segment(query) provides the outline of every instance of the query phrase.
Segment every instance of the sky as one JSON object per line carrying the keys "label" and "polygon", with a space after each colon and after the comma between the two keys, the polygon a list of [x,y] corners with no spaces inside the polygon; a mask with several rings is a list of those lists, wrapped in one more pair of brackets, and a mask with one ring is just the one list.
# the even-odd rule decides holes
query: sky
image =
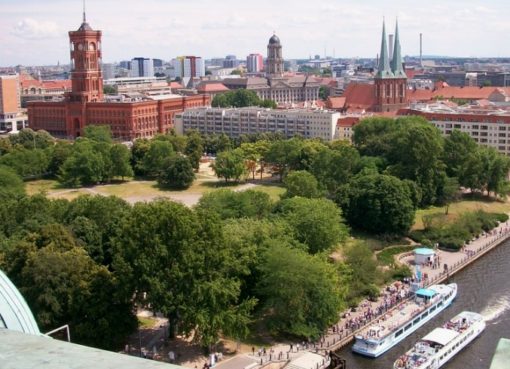
{"label": "sky", "polygon": [[[402,0],[261,0],[254,1],[232,0],[86,0],[87,19],[92,28],[103,32],[103,62],[127,60],[139,56],[169,60],[180,55],[194,55],[210,58],[234,54],[241,60],[251,53],[266,53],[267,43],[274,30],[282,42],[284,59],[304,58],[318,54],[340,57],[375,57],[379,51],[382,20],[386,19],[388,33],[392,34],[398,17],[403,55],[419,55],[419,34],[423,33],[425,55],[437,55],[471,57],[497,57],[510,56],[510,43],[507,38],[510,33],[510,0],[430,0],[424,1]],[[68,30],[77,30],[82,21],[82,0],[0,0],[0,66],[29,65],[49,65],[69,62]]]}

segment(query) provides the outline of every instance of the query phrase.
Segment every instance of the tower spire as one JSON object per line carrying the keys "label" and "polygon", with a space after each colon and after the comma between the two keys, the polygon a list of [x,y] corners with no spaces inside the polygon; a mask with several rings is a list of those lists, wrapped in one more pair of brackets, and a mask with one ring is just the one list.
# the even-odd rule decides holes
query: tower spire
{"label": "tower spire", "polygon": [[394,48],[394,52],[392,61],[391,65],[391,69],[393,73],[396,78],[407,78],[407,77],[403,69],[403,65],[401,52],[401,48],[399,38],[398,20],[397,18],[395,31]]}
{"label": "tower spire", "polygon": [[86,5],[85,0],[83,0],[83,23],[86,23]]}
{"label": "tower spire", "polygon": [[388,51],[386,39],[385,22],[383,18],[382,40],[381,45],[380,58],[378,66],[378,71],[376,75],[377,78],[393,78],[393,74],[390,68],[388,55]]}

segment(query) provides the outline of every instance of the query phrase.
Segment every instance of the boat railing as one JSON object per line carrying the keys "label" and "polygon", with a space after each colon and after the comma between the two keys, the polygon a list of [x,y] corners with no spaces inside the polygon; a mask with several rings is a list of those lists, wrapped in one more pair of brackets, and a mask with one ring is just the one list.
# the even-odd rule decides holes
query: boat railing
{"label": "boat railing", "polygon": [[[414,318],[422,313],[430,307],[438,302],[442,299],[442,295],[438,294],[431,299],[427,302],[421,302],[419,303],[415,300],[410,300],[404,301],[399,305],[395,306],[396,313],[401,311],[411,304],[417,304],[420,308],[420,309],[412,311],[410,317],[409,321],[413,320]],[[393,333],[399,329],[403,324],[397,324],[386,327],[382,327],[384,331],[378,331],[382,334],[372,336],[368,334],[370,331],[370,325],[366,330],[361,336],[364,340],[375,339],[379,340],[385,338]],[[381,320],[385,321],[384,317],[389,314],[390,314],[389,320],[393,316],[390,311],[378,318],[377,320],[373,321],[371,325],[378,324]]]}

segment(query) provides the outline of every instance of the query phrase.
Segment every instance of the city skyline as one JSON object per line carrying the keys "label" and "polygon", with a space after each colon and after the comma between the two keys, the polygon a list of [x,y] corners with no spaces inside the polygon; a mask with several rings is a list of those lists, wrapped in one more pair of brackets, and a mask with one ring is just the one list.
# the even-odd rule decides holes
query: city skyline
{"label": "city skyline", "polygon": [[[505,36],[510,30],[510,23],[506,22],[504,14],[510,14],[510,4],[501,0],[484,1],[474,0],[450,0],[446,5],[437,0],[428,1],[427,5],[413,6],[402,0],[380,2],[369,0],[360,5],[353,0],[310,2],[285,0],[273,3],[262,0],[256,6],[241,4],[232,0],[210,1],[203,0],[145,1],[143,7],[132,0],[124,0],[121,5],[111,0],[87,0],[87,19],[93,29],[103,31],[103,62],[129,60],[136,56],[159,58],[169,60],[179,55],[197,55],[205,58],[222,57],[233,53],[241,60],[251,53],[265,53],[267,42],[274,30],[281,40],[284,50],[283,57],[287,59],[304,58],[314,54],[342,57],[375,57],[379,49],[381,23],[385,16],[388,33],[393,33],[395,20],[398,16],[403,55],[419,55],[419,32],[424,34],[424,54],[466,57],[502,57],[510,55],[501,45],[505,44]],[[0,0],[0,8],[5,19],[0,25],[0,66],[65,64],[69,63],[68,31],[77,29],[81,21],[82,4],[80,0],[68,1],[61,0],[45,1],[27,0],[21,3],[10,0]]]}

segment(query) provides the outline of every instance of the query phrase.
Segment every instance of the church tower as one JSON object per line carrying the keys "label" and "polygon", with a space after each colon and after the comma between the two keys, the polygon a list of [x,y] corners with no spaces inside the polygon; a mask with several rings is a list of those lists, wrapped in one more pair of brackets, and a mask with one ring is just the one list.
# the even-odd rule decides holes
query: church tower
{"label": "church tower", "polygon": [[274,34],[269,40],[267,48],[267,58],[266,73],[267,77],[282,77],[284,70],[284,61],[282,55],[282,47],[279,38]]}
{"label": "church tower", "polygon": [[67,98],[69,102],[78,102],[82,103],[103,101],[103,82],[101,68],[101,31],[94,31],[86,21],[85,7],[83,13],[83,21],[78,30],[69,32],[70,44],[71,68],[72,92],[68,93]]}
{"label": "church tower", "polygon": [[375,105],[374,110],[377,112],[384,112],[395,111],[407,105],[407,78],[403,66],[399,36],[398,23],[397,21],[394,38],[393,57],[390,65],[386,40],[385,24],[383,20],[383,25],[381,47],[380,58],[376,75],[374,79],[375,89]]}

